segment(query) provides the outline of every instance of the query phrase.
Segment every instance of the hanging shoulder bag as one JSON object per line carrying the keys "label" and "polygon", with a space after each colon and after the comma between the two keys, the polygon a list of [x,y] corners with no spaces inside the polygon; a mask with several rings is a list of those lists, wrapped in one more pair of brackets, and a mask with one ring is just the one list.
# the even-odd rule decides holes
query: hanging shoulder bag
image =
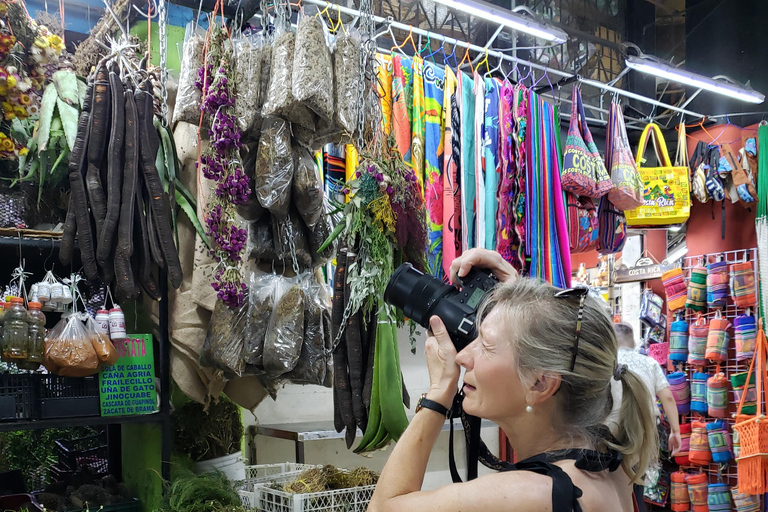
{"label": "hanging shoulder bag", "polygon": [[571,253],[577,253],[590,251],[597,248],[598,234],[599,231],[597,210],[591,198],[587,197],[579,197],[571,193],[567,193],[568,220],[570,245]]}
{"label": "hanging shoulder bag", "polygon": [[561,184],[563,189],[576,195],[594,198],[598,198],[606,194],[613,187],[612,182],[604,163],[599,153],[587,124],[579,88],[574,86],[572,98],[571,118],[567,136],[561,175]]}
{"label": "hanging shoulder bag", "polygon": [[607,196],[611,203],[620,210],[629,210],[643,205],[643,183],[632,155],[620,105],[614,102],[611,106],[608,125],[608,136],[606,140],[606,157],[610,167],[609,169],[613,185]]}
{"label": "hanging shoulder bag", "polygon": [[[680,224],[688,220],[690,213],[690,205],[689,173],[687,167],[672,165],[660,128],[655,123],[648,123],[641,136],[635,161],[639,172],[644,182],[644,205],[635,209],[626,211],[627,223],[631,226]],[[649,138],[654,138],[660,159],[660,167],[644,167],[644,154]]]}

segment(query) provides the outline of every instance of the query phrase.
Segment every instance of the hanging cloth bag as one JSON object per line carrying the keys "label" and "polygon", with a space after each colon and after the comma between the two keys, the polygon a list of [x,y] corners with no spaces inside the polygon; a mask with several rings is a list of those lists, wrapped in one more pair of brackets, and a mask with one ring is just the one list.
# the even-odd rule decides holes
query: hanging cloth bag
{"label": "hanging cloth bag", "polygon": [[653,327],[661,324],[664,299],[654,293],[650,290],[644,290],[641,300],[640,320],[647,325]]}
{"label": "hanging cloth bag", "polygon": [[690,423],[680,423],[681,445],[679,451],[675,454],[674,459],[675,463],[681,466],[686,466],[690,465],[689,455],[690,447],[690,439],[692,431],[692,427]]}
{"label": "hanging cloth bag", "polygon": [[707,268],[701,265],[698,265],[692,269],[688,286],[687,299],[685,307],[694,311],[699,312],[704,311],[707,305],[706,296]]}
{"label": "hanging cloth bag", "polygon": [[673,322],[670,326],[670,346],[669,359],[676,364],[682,363],[687,361],[688,353],[688,334],[689,326],[682,318]]}
{"label": "hanging cloth bag", "polygon": [[758,496],[741,493],[737,487],[731,488],[731,492],[736,512],[760,512],[760,501]]}
{"label": "hanging cloth bag", "polygon": [[694,372],[691,379],[691,412],[706,415],[708,411],[707,402],[707,386],[708,374],[700,372]]}
{"label": "hanging cloth bag", "polygon": [[731,437],[728,431],[728,425],[721,419],[707,425],[708,440],[713,462],[722,464],[728,462],[733,458]]}
{"label": "hanging cloth bag", "polygon": [[734,392],[736,401],[741,402],[743,392],[744,394],[744,388],[747,382],[747,376],[749,376],[749,383],[746,390],[747,395],[744,400],[744,405],[742,409],[742,414],[753,415],[756,411],[756,397],[755,378],[754,373],[750,374],[747,372],[733,374],[730,379]]}
{"label": "hanging cloth bag", "polygon": [[754,270],[753,263],[749,261],[745,262],[735,263],[730,266],[730,284],[731,294],[737,307],[752,307],[756,305],[755,275]]}
{"label": "hanging cloth bag", "polygon": [[704,421],[692,421],[692,430],[690,446],[689,458],[692,465],[708,466],[712,459],[712,455],[709,446],[707,431],[707,423]]}
{"label": "hanging cloth bag", "polygon": [[[669,157],[666,145],[659,126],[653,123],[648,123],[641,136],[635,161],[639,172],[644,183],[644,205],[632,210],[626,211],[627,221],[629,226],[679,224],[687,221],[690,215],[690,195],[688,166],[673,166]],[[654,138],[660,159],[660,167],[643,167],[645,152],[649,138]]]}
{"label": "hanging cloth bag", "polygon": [[606,153],[610,152],[610,173],[613,186],[606,196],[619,210],[629,210],[643,205],[643,183],[631,152],[620,104],[613,101],[610,107],[608,129],[610,136],[607,140],[606,147]]}
{"label": "hanging cloth bag", "polygon": [[571,119],[566,141],[561,179],[561,185],[563,189],[576,195],[597,198],[602,197],[612,188],[613,184],[588,128],[580,91],[577,85],[574,85],[572,99]]}
{"label": "hanging cloth bag", "polygon": [[757,200],[757,192],[752,182],[743,166],[740,162],[738,156],[729,143],[724,143],[722,147],[723,156],[731,169],[731,178],[737,194],[739,202],[745,209],[752,207]]}
{"label": "hanging cloth bag", "polygon": [[597,249],[600,254],[611,254],[621,251],[626,241],[627,233],[627,228],[626,219],[623,212],[610,202],[607,196],[603,196],[600,200],[598,210],[598,234]]}
{"label": "hanging cloth bag", "polygon": [[756,415],[747,415],[744,410],[747,393],[742,393],[737,410],[734,432],[738,433],[740,449],[740,453],[737,459],[738,469],[738,486],[741,491],[748,494],[762,494],[768,491],[768,423],[763,415],[763,406],[762,395],[763,391],[768,385],[768,379],[766,375],[766,352],[768,348],[764,331],[761,323],[758,333],[756,350],[748,371],[750,375],[756,369]]}
{"label": "hanging cloth bag", "polygon": [[677,471],[670,475],[671,486],[670,487],[670,507],[672,511],[679,512],[685,512],[690,510],[690,499],[688,491],[688,486],[686,482],[686,473],[682,471]]}
{"label": "hanging cloth bag", "polygon": [[730,486],[725,483],[708,484],[708,494],[707,503],[709,512],[730,512],[732,509],[732,503],[731,499]]}
{"label": "hanging cloth bag", "polygon": [[696,148],[689,162],[691,173],[691,187],[694,197],[701,203],[705,203],[710,199],[707,191],[706,184],[708,161],[707,159],[708,151],[706,143],[702,141],[698,141]]}
{"label": "hanging cloth bag", "polygon": [[679,416],[680,415],[687,415],[690,411],[690,399],[691,401],[690,390],[685,372],[679,371],[668,374],[667,379],[670,386],[670,390],[675,400]]}
{"label": "hanging cloth bag", "polygon": [[756,328],[756,321],[754,316],[744,314],[734,318],[734,327],[736,351],[736,359],[739,361],[751,359],[754,355],[755,350],[757,329]]}
{"label": "hanging cloth bag", "polygon": [[720,372],[707,380],[707,407],[708,415],[714,418],[724,418],[727,416],[728,400],[728,381],[723,373]]}
{"label": "hanging cloth bag", "polygon": [[710,309],[722,309],[727,305],[728,293],[728,283],[729,279],[728,272],[728,264],[724,261],[707,264],[707,304]]}
{"label": "hanging cloth bag", "polygon": [[715,312],[715,317],[710,321],[707,339],[705,358],[708,360],[719,363],[725,362],[727,359],[728,348],[730,337],[728,330],[731,326],[730,322],[726,319],[723,319],[720,310]]}
{"label": "hanging cloth bag", "polygon": [[597,210],[591,198],[585,196],[579,197],[571,193],[567,193],[568,221],[569,240],[571,253],[578,253],[591,251],[596,249],[597,245],[599,229]]}
{"label": "hanging cloth bag", "polygon": [[708,492],[708,475],[705,473],[699,473],[697,474],[689,474],[686,479],[691,505],[692,512],[710,512],[707,504]]}
{"label": "hanging cloth bag", "polygon": [[684,280],[682,269],[675,268],[662,273],[662,281],[664,285],[666,294],[668,307],[671,311],[675,311],[685,307],[687,295],[687,287]]}
{"label": "hanging cloth bag", "polygon": [[700,366],[702,367],[706,365],[706,350],[709,332],[709,328],[705,317],[701,316],[690,326],[688,342],[688,364],[694,366]]}

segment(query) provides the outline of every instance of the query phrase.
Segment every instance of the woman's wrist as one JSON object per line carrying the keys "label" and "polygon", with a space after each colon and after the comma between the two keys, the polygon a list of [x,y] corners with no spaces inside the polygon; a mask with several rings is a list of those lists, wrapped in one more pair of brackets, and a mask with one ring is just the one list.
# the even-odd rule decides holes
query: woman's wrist
{"label": "woman's wrist", "polygon": [[434,388],[430,388],[426,395],[426,399],[436,402],[443,406],[447,409],[451,408],[453,404],[453,400],[456,393],[455,389],[445,388],[436,389]]}

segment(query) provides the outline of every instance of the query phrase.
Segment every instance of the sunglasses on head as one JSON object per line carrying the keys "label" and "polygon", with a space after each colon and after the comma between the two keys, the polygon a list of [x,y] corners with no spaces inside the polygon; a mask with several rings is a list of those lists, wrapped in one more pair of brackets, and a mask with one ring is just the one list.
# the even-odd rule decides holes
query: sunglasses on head
{"label": "sunglasses on head", "polygon": [[574,338],[574,343],[572,349],[572,357],[569,371],[573,372],[575,368],[575,363],[577,357],[583,318],[585,301],[589,291],[587,287],[577,287],[556,292],[554,297],[558,299],[572,299],[579,298],[579,303]]}

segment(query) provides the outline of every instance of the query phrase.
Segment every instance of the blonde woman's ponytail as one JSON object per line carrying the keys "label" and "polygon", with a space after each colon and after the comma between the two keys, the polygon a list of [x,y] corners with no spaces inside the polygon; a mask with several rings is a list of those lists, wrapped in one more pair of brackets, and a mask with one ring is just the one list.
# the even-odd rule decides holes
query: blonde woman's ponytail
{"label": "blonde woman's ponytail", "polygon": [[617,440],[618,444],[608,443],[611,447],[623,454],[623,467],[626,472],[635,483],[642,485],[644,476],[647,470],[657,462],[659,450],[658,432],[656,426],[656,418],[652,411],[653,405],[652,399],[646,385],[635,373],[628,371],[626,365],[619,365],[614,374],[614,378],[619,378],[621,382],[623,391]]}

